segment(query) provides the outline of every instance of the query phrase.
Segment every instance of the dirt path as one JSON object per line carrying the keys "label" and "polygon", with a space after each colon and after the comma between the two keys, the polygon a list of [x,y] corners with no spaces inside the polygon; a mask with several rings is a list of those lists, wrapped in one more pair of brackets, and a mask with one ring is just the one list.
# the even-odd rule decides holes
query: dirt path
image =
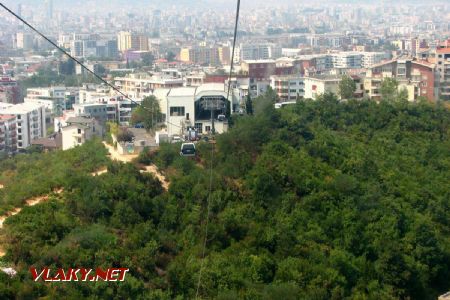
{"label": "dirt path", "polygon": [[[105,142],[103,142],[106,148],[108,149],[111,159],[127,163],[131,162],[134,159],[138,157],[139,156],[135,154],[131,155],[122,155],[117,152],[113,147],[109,145]],[[141,170],[141,173],[150,173],[152,174],[161,181],[162,187],[167,191],[169,187],[169,183],[165,176],[159,172],[158,168],[154,165],[149,165],[151,166],[147,166],[145,170]],[[95,173],[92,174],[98,174],[99,172]],[[107,172],[108,171],[104,171],[103,173]]]}
{"label": "dirt path", "polygon": [[[50,196],[51,195],[43,195],[45,196],[40,196],[31,198],[27,200],[26,199],[25,206],[34,206],[38,204],[48,200]],[[3,224],[8,218],[17,214],[21,212],[23,208],[16,208],[11,211],[6,214],[7,215],[0,216],[0,229],[2,229],[3,228]],[[5,252],[1,245],[0,246],[0,257],[3,257],[5,254]],[[53,191],[53,194],[61,194],[63,191],[63,189],[58,189]]]}
{"label": "dirt path", "polygon": [[155,165],[150,165],[152,166],[147,166],[145,170],[141,170],[141,173],[150,173],[154,175],[161,183],[162,187],[167,191],[169,188],[169,183],[164,175],[160,173]]}
{"label": "dirt path", "polygon": [[[113,147],[109,145],[104,142],[105,147],[108,149],[111,159],[126,163],[130,162],[139,155],[122,155],[117,152]],[[169,183],[164,175],[160,173],[155,165],[147,166],[145,170],[141,170],[141,173],[150,173],[154,175],[161,183],[163,188],[167,191],[169,187]],[[50,195],[41,196],[28,199],[25,203],[25,206],[33,206],[48,200]],[[3,229],[3,224],[6,219],[17,214],[21,212],[23,208],[16,208],[11,211],[0,217],[0,229]],[[91,173],[92,176],[98,176],[108,172],[106,168],[101,169],[101,170]],[[6,254],[0,244],[0,257],[2,257]],[[58,194],[62,193],[64,189],[53,190],[53,193]],[[5,187],[0,184],[0,189]]]}

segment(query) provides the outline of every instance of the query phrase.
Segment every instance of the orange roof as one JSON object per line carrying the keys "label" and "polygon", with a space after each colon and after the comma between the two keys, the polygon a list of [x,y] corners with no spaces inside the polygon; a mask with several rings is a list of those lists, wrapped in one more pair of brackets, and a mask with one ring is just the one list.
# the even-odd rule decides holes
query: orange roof
{"label": "orange roof", "polygon": [[16,117],[13,115],[0,115],[0,120],[8,120],[13,119]]}
{"label": "orange roof", "polygon": [[437,53],[444,54],[450,54],[450,47],[446,47],[448,48],[439,48],[437,49]]}

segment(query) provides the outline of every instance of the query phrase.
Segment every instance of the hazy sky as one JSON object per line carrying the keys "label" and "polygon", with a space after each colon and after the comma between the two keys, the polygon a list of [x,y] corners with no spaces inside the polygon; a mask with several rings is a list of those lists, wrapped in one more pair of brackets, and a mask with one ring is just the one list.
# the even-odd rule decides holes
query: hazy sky
{"label": "hazy sky", "polygon": [[[120,11],[126,10],[135,11],[144,11],[152,8],[175,8],[178,6],[181,8],[188,8],[193,10],[200,9],[227,9],[234,10],[236,5],[237,0],[53,0],[55,10],[71,9],[72,13],[74,8],[79,10],[76,12],[83,12],[82,7],[97,7],[101,8],[103,12]],[[244,10],[259,6],[282,6],[295,4],[300,5],[304,3],[308,6],[319,4],[325,5],[330,3],[339,4],[346,4],[350,3],[354,5],[380,4],[395,5],[400,2],[420,5],[424,5],[424,0],[406,0],[396,1],[388,0],[322,0],[318,1],[304,0],[241,0],[241,7]],[[23,4],[28,6],[33,5],[38,9],[43,8],[44,0],[0,0],[14,11],[17,11],[18,4]],[[428,0],[425,4],[436,3],[449,3],[449,0]]]}

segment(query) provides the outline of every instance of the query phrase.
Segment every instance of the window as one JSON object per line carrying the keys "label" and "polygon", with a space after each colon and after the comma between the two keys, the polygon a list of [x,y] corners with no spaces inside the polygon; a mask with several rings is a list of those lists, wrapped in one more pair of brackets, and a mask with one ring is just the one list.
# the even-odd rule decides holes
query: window
{"label": "window", "polygon": [[20,127],[18,130],[18,133],[22,133],[22,129]]}
{"label": "window", "polygon": [[77,138],[77,141],[80,145],[81,141],[81,138]]}
{"label": "window", "polygon": [[197,131],[197,132],[201,134],[202,132],[203,134],[203,124],[201,123],[195,123],[195,128]]}
{"label": "window", "polygon": [[76,130],[78,131],[78,134],[81,134],[81,129]]}
{"label": "window", "polygon": [[18,140],[22,140],[22,135],[18,135]]}
{"label": "window", "polygon": [[21,126],[21,122],[19,122],[16,124],[20,127]]}
{"label": "window", "polygon": [[22,147],[23,143],[22,145],[22,142],[18,142],[18,146],[21,147]]}
{"label": "window", "polygon": [[185,114],[185,107],[170,107],[170,116],[184,116]]}
{"label": "window", "polygon": [[20,120],[21,119],[21,115],[18,115],[17,118],[18,119]]}
{"label": "window", "polygon": [[205,126],[205,130],[206,132],[210,132],[211,131],[211,127],[209,126]]}

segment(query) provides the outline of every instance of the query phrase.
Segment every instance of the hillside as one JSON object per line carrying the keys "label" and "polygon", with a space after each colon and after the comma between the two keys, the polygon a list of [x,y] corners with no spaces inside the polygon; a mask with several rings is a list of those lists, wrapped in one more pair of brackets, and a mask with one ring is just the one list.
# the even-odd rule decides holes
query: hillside
{"label": "hillside", "polygon": [[[100,156],[86,166],[65,163],[64,168],[78,168],[79,171],[59,173],[56,181],[43,181],[38,190],[63,188],[64,192],[42,204],[26,208],[6,221],[2,232],[7,251],[2,264],[13,264],[20,273],[13,279],[0,272],[0,298],[95,299],[195,299],[202,258],[202,248],[209,202],[208,237],[199,294],[204,299],[433,299],[450,289],[450,188],[450,112],[444,108],[425,103],[384,102],[354,101],[339,103],[333,95],[326,95],[317,101],[303,101],[279,110],[273,108],[274,96],[269,93],[254,102],[255,115],[236,118],[230,132],[218,137],[211,156],[211,144],[198,144],[199,158],[192,160],[178,156],[179,145],[163,145],[158,153],[142,154],[134,164],[107,163],[109,172],[93,177],[87,172],[105,164]],[[32,265],[38,267],[130,267],[130,274],[123,283],[78,283],[54,284],[32,281],[28,269]],[[167,193],[152,175],[139,173],[138,164],[155,163],[171,181]],[[43,154],[34,154],[33,161],[25,156],[0,167],[3,178],[25,159],[35,165],[48,158]],[[104,153],[104,148],[99,143],[87,146],[99,153]],[[212,195],[208,197],[211,158],[212,162]],[[15,181],[5,181],[5,189],[15,190]],[[51,170],[59,170],[51,160],[45,160]],[[83,153],[84,145],[73,153]]]}

